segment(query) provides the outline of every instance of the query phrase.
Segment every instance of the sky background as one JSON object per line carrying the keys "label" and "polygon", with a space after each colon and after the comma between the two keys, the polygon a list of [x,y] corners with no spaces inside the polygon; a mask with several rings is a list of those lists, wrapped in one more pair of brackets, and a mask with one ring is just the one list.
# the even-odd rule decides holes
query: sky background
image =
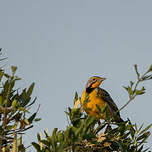
{"label": "sky background", "polygon": [[[136,81],[136,77],[133,66],[135,64],[139,64],[140,72],[144,72],[152,63],[152,1],[150,0],[129,0],[125,1],[121,0],[52,0],[15,0],[11,1],[5,0],[0,0],[0,47],[3,48],[3,56],[8,58],[6,68],[9,73],[11,64],[18,66],[17,75],[23,79],[15,86],[21,88],[28,87],[33,81],[36,83],[33,98],[37,95],[37,103],[32,110],[34,112],[37,108],[38,104],[41,104],[40,110],[38,116],[42,118],[42,121],[38,122],[25,138],[25,144],[27,145],[34,140],[36,140],[36,134],[48,128],[50,133],[56,127],[64,130],[67,123],[66,117],[64,112],[68,106],[72,106],[75,90],[81,95],[86,83],[90,76],[96,75],[108,78],[101,86],[110,93],[116,104],[120,107],[126,103],[128,96],[122,86],[129,84],[130,80]],[[150,81],[144,84],[147,91],[145,95],[138,97],[124,109],[121,113],[123,119],[130,118],[133,123],[148,125],[152,122],[152,82]],[[152,147],[151,136],[148,145]]]}

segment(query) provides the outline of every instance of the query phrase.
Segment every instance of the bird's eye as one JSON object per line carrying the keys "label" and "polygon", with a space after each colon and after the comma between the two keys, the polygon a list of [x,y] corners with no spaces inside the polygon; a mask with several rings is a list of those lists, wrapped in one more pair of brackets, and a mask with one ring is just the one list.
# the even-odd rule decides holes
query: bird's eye
{"label": "bird's eye", "polygon": [[97,79],[93,78],[93,82],[94,81]]}

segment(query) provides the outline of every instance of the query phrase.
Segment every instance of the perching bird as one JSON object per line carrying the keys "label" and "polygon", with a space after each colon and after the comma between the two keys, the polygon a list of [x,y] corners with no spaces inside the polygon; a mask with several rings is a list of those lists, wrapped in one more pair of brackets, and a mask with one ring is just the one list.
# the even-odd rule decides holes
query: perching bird
{"label": "perching bird", "polygon": [[[98,120],[102,119],[106,119],[106,113],[107,113],[109,117],[113,119],[113,121],[118,122],[118,123],[123,121],[120,116],[120,114],[116,105],[113,100],[110,96],[108,92],[98,86],[107,78],[102,78],[98,76],[94,76],[89,79],[83,92],[81,98],[81,103],[83,108],[86,112],[92,116],[93,116]],[[106,112],[104,113],[99,112],[99,106],[101,110],[104,108],[105,108]],[[87,102],[86,103],[86,98],[87,94],[89,98]],[[105,107],[106,105],[106,109]]]}

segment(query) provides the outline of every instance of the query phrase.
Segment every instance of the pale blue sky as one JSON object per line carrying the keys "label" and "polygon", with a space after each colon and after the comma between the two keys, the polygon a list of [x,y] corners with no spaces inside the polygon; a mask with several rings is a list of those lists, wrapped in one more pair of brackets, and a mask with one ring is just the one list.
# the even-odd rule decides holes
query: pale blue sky
{"label": "pale blue sky", "polygon": [[[4,1],[0,0],[0,47],[3,47],[4,56],[8,56],[7,69],[12,65],[18,66],[17,75],[23,78],[18,84],[18,86],[27,87],[34,81],[36,85],[34,92],[33,97],[37,96],[37,103],[41,104],[39,115],[42,119],[29,133],[25,139],[25,143],[27,144],[36,139],[36,134],[49,127],[50,133],[54,127],[64,129],[67,123],[66,117],[64,113],[67,107],[72,105],[74,93],[77,90],[80,96],[84,88],[86,82],[90,76],[97,75],[107,77],[107,79],[102,85],[111,95],[118,107],[122,106],[127,100],[127,94],[121,85],[128,85],[130,80],[135,80],[135,74],[133,68],[134,63],[138,64],[142,72],[147,69],[152,62],[152,0],[129,0],[125,1],[121,0],[56,0],[22,0]],[[128,116],[134,122],[140,124],[144,123],[146,125],[152,122],[151,112],[152,102],[152,82],[146,83],[147,92],[145,95],[138,97],[125,109],[120,113],[125,120]],[[151,136],[149,143],[152,147]],[[35,104],[35,109],[37,108]]]}

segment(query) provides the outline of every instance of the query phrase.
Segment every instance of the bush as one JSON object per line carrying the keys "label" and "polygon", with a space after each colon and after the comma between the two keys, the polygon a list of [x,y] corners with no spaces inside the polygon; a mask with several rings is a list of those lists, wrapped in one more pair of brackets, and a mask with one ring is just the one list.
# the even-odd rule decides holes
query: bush
{"label": "bush", "polygon": [[[31,96],[34,87],[34,83],[33,82],[27,90],[26,88],[21,91],[20,89],[16,88],[15,89],[15,84],[21,79],[15,75],[15,73],[17,69],[17,67],[13,66],[11,68],[12,74],[10,75],[6,73],[5,73],[4,69],[0,68],[0,86],[1,84],[0,91],[0,149],[1,151],[10,152],[24,152],[25,150],[25,146],[22,141],[22,135],[28,130],[33,127],[33,122],[38,120],[40,119],[36,119],[36,117],[38,110],[34,113],[30,115],[30,108],[32,107],[36,100],[36,98],[32,99]],[[0,61],[4,60],[4,58],[0,60]]]}
{"label": "bush", "polygon": [[[32,144],[38,152],[96,152],[135,152],[146,152],[150,148],[145,148],[145,144],[147,139],[150,135],[149,129],[152,125],[152,124],[148,125],[144,130],[142,125],[138,128],[136,124],[132,124],[128,118],[125,122],[117,123],[110,122],[110,127],[105,128],[109,123],[105,119],[101,124],[97,124],[97,122],[95,118],[88,115],[84,112],[81,104],[80,103],[81,98],[78,98],[78,94],[76,92],[74,100],[74,108],[68,108],[68,112],[65,112],[68,118],[69,122],[65,130],[59,130],[56,128],[53,130],[52,135],[49,135],[48,131],[44,131],[46,137],[43,139],[41,134],[37,134],[38,143],[34,142]],[[126,104],[118,110],[120,111],[128,105],[136,96],[141,95],[145,93],[145,87],[138,88],[138,85],[142,82],[152,79],[152,74],[150,74],[152,71],[152,66],[142,75],[138,72],[137,65],[134,65],[135,70],[137,77],[137,82],[130,81],[129,86],[124,87],[128,94],[129,98]],[[99,109],[100,112],[104,112],[105,110]],[[87,96],[85,100],[89,100]]]}
{"label": "bush", "polygon": [[[97,122],[95,118],[88,115],[84,112],[77,93],[76,92],[74,99],[74,107],[70,108],[65,112],[68,119],[68,124],[65,130],[59,130],[55,127],[51,135],[49,134],[48,130],[44,131],[45,137],[43,138],[41,133],[37,135],[38,142],[32,142],[33,146],[37,152],[103,152],[144,152],[149,151],[145,144],[147,139],[150,135],[149,129],[152,125],[151,124],[144,128],[142,124],[139,128],[136,124],[132,124],[130,120],[128,119],[123,122],[117,123],[112,122],[108,115],[106,120],[102,121],[102,123]],[[38,107],[37,111],[31,114],[29,109],[35,104],[36,98],[32,99],[31,97],[34,86],[34,83],[31,84],[28,89],[26,88],[22,90],[14,87],[15,85],[20,79],[15,73],[18,67],[12,66],[11,69],[11,74],[7,74],[1,66],[0,71],[0,133],[0,151],[5,152],[23,152],[27,151],[27,147],[22,143],[24,133],[29,133],[26,131],[33,127],[33,123],[40,120],[40,118],[36,118],[39,107]],[[129,85],[124,87],[128,94],[129,98],[125,105],[120,108],[119,111],[123,109],[134,99],[138,96],[144,94],[145,90],[144,86],[139,89],[139,84],[152,79],[152,64],[150,67],[145,73],[141,75],[138,71],[137,65],[134,65],[135,70],[137,77],[137,82],[130,81]],[[99,108],[99,112],[104,113],[105,110]],[[86,103],[90,100],[86,95]],[[6,58],[2,58],[0,61],[4,60]]]}

